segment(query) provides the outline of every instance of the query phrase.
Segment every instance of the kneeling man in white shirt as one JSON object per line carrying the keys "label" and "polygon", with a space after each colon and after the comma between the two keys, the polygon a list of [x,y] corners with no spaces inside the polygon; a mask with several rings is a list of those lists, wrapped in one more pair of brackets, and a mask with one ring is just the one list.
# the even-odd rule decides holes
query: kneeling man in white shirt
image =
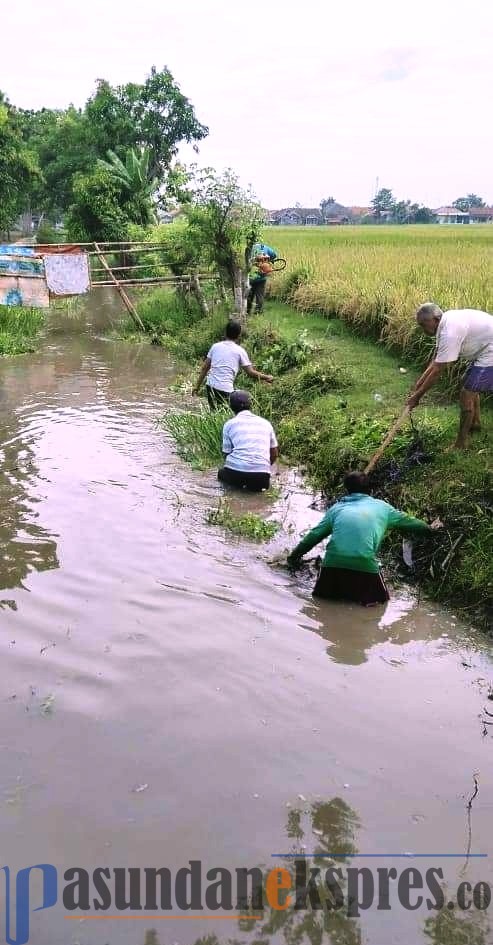
{"label": "kneeling man in white shirt", "polygon": [[278,445],[274,430],[270,422],[252,412],[250,395],[246,391],[238,390],[232,393],[229,399],[230,406],[235,416],[224,424],[222,450],[225,457],[225,464],[218,472],[219,480],[230,485],[251,491],[258,492],[269,488],[272,465],[276,462],[278,455]]}

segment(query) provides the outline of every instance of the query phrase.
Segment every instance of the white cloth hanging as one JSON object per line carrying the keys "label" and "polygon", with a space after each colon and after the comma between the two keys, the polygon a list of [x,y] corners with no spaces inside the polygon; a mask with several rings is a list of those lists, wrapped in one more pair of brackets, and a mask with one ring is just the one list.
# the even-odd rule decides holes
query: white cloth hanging
{"label": "white cloth hanging", "polygon": [[47,285],[50,292],[57,296],[67,296],[85,294],[90,290],[90,277],[87,253],[72,254],[47,254],[43,256],[44,261]]}

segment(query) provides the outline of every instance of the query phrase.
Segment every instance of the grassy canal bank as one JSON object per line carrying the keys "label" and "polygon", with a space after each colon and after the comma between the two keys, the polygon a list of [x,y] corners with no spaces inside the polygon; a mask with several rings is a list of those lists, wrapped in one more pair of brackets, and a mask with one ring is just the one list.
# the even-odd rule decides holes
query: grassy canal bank
{"label": "grassy canal bank", "polygon": [[[256,409],[275,423],[283,459],[302,468],[312,486],[330,500],[340,494],[342,477],[349,467],[363,467],[402,408],[408,390],[418,373],[417,368],[364,337],[360,338],[341,320],[297,312],[286,305],[270,302],[263,316],[250,318],[245,343],[256,366],[276,375],[273,386],[259,384],[254,387]],[[493,586],[493,482],[492,467],[493,413],[487,407],[483,412],[483,431],[475,436],[471,451],[444,453],[454,436],[458,418],[458,407],[444,388],[432,393],[414,413],[414,429],[409,425],[397,436],[375,473],[376,493],[409,512],[432,521],[438,514],[446,526],[435,540],[415,543],[413,572],[402,564],[401,539],[388,540],[385,552],[387,565],[398,569],[409,578],[417,578],[433,598],[462,606],[473,624],[479,622],[491,629]],[[178,308],[172,296],[160,290],[149,295],[139,308],[144,320],[172,355],[185,364],[189,381],[212,342],[221,336],[225,320],[224,311],[207,318]],[[207,435],[207,412],[201,422],[203,465],[216,463],[220,454]],[[182,428],[182,448],[187,442],[186,422]],[[194,437],[195,424],[190,426],[190,437]],[[198,457],[193,449],[188,458]],[[185,404],[193,409],[191,398]]]}
{"label": "grassy canal bank", "polygon": [[[358,338],[342,320],[304,314],[272,301],[263,316],[250,319],[245,343],[256,366],[275,375],[274,385],[254,385],[256,409],[273,422],[278,434],[283,460],[303,468],[309,482],[329,500],[340,494],[343,474],[350,467],[363,468],[401,409],[418,369],[365,338]],[[438,515],[446,525],[434,542],[424,541],[415,544],[413,572],[403,565],[400,539],[389,540],[386,547],[387,564],[409,579],[418,579],[433,598],[462,606],[471,622],[491,628],[493,589],[492,555],[493,539],[493,482],[492,469],[493,413],[487,406],[483,412],[483,432],[476,434],[470,451],[445,453],[454,436],[458,418],[458,404],[450,402],[449,391],[444,388],[432,393],[414,413],[414,429],[409,425],[399,433],[375,473],[376,493],[409,512],[431,521]],[[170,353],[187,366],[187,380],[194,376],[212,341],[221,336],[225,319],[224,311],[208,318],[178,309],[173,298],[164,291],[152,293],[140,306],[140,314]],[[220,445],[209,445],[207,412],[201,430],[204,446],[200,448],[204,465],[217,463]],[[187,442],[186,423],[182,428],[182,448]],[[195,424],[190,426],[190,438],[194,437]],[[193,449],[188,458],[197,456]]]}
{"label": "grassy canal bank", "polygon": [[35,351],[38,346],[39,337],[45,321],[43,310],[17,307],[0,306],[0,356],[8,356],[22,354]]}

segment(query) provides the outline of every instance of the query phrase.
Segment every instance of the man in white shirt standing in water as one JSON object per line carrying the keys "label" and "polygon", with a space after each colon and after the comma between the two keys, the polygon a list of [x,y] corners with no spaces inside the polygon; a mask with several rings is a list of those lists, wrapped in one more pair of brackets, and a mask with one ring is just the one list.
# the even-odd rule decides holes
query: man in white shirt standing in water
{"label": "man in white shirt standing in water", "polygon": [[428,336],[436,336],[436,347],[433,359],[412,390],[406,404],[412,409],[417,406],[425,392],[429,390],[437,381],[444,369],[456,362],[460,357],[469,361],[469,367],[465,375],[460,395],[461,416],[458,435],[455,444],[458,449],[466,448],[470,431],[481,429],[480,420],[480,392],[493,393],[493,315],[479,310],[469,309],[442,311],[436,304],[429,302],[421,305],[416,314],[417,323]]}
{"label": "man in white shirt standing in water", "polygon": [[226,324],[225,339],[212,345],[202,366],[200,374],[192,393],[197,395],[204,380],[207,376],[206,386],[209,405],[212,411],[229,403],[229,397],[234,389],[234,382],[240,369],[244,370],[253,379],[272,383],[273,377],[255,370],[245,349],[238,343],[241,333],[241,324],[237,321],[231,320]]}

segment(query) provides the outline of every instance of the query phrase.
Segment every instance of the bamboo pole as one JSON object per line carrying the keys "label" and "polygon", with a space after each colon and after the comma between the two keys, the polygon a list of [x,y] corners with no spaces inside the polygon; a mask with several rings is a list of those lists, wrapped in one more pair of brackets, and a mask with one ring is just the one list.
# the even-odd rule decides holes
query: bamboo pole
{"label": "bamboo pole", "polygon": [[[135,255],[143,253],[152,253],[157,254],[162,253],[166,253],[166,249],[159,246],[154,246],[147,244],[137,244],[129,245],[123,243],[121,247],[114,243],[114,247],[110,246],[104,248],[104,253],[117,255],[126,252]],[[87,253],[90,256],[96,256],[99,254],[94,250],[88,250]]]}
{"label": "bamboo pole", "polygon": [[[164,277],[151,277],[142,279],[136,278],[126,279],[124,283],[125,286],[134,285],[138,285],[142,286],[149,285],[185,286],[190,285],[190,278],[172,279]],[[91,286],[93,288],[103,286],[107,287],[110,286],[116,287],[114,280],[108,281],[102,279],[92,281]],[[208,277],[210,281],[215,281],[214,277]]]}
{"label": "bamboo pole", "polygon": [[[145,279],[158,279],[161,281],[166,281],[175,283],[184,282],[189,283],[191,278],[190,274],[180,275],[163,275],[143,277]],[[111,267],[113,272],[118,272],[124,270],[128,272],[132,272],[136,270],[147,269],[150,267],[146,265],[141,266],[125,267]],[[212,273],[204,273],[198,274],[198,278],[208,281],[217,281],[218,276]],[[102,267],[91,268],[91,274],[102,273],[107,271]]]}
{"label": "bamboo pole", "polygon": [[[15,245],[23,248],[25,247],[36,250],[37,247],[47,247],[60,248],[69,247],[73,248],[94,247],[97,245],[101,248],[104,247],[106,251],[110,252],[109,247],[118,247],[114,252],[133,247],[141,247],[147,251],[156,251],[166,252],[166,248],[160,243],[149,243],[141,241],[124,242],[120,241],[100,242],[97,244],[94,242],[68,242],[47,244],[43,243],[26,243],[20,242],[8,245]],[[93,249],[90,253],[97,254],[97,250]]]}
{"label": "bamboo pole", "polygon": [[20,271],[14,272],[8,272],[4,271],[0,273],[0,278],[13,278],[20,279],[18,278],[27,279],[44,279],[44,273],[39,274]]}
{"label": "bamboo pole", "polygon": [[389,445],[410,414],[410,408],[406,406],[400,416],[389,431],[380,447],[374,454],[367,465],[364,471],[368,475],[374,468]]}
{"label": "bamboo pole", "polygon": [[121,284],[114,275],[97,243],[93,243],[99,255],[100,261],[108,273],[121,297],[127,309],[140,329],[145,332],[145,327],[135,307],[122,287]]}
{"label": "bamboo pole", "polygon": [[[121,266],[111,266],[113,272],[126,271],[128,272],[138,270],[153,268],[168,268],[165,262],[160,263],[156,264],[143,263],[135,265]],[[96,267],[92,269],[93,273],[101,272],[105,271],[103,267]]]}

